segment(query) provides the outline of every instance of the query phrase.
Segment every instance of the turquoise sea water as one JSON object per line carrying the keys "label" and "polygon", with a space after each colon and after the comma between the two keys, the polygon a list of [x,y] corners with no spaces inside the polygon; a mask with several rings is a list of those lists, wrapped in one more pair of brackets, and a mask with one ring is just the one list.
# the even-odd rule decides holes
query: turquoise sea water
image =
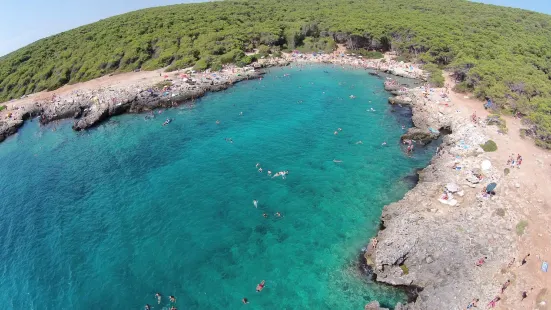
{"label": "turquoise sea water", "polygon": [[[58,125],[54,133],[51,125],[41,128],[36,121],[26,124],[17,135],[0,144],[0,299],[6,309],[142,309],[147,302],[155,309],[170,309],[168,295],[176,295],[178,309],[362,309],[367,302],[376,299],[389,307],[406,297],[400,291],[372,283],[358,270],[359,251],[377,231],[383,205],[401,198],[410,186],[401,178],[428,163],[432,149],[419,150],[410,158],[405,156],[398,142],[402,125],[410,126],[410,120],[390,111],[381,80],[370,76],[364,70],[342,70],[327,66],[273,69],[264,79],[244,82],[224,92],[210,94],[194,103],[165,111],[153,120],[144,120],[144,115],[126,115],[114,118],[90,131],[79,133],[72,132],[69,122]],[[286,179],[267,177],[268,171],[290,171]],[[258,294],[254,288],[262,280],[266,280],[266,288]],[[157,291],[164,295],[160,306],[153,297]],[[167,116],[175,120],[167,126],[160,126]],[[258,162],[263,169],[262,174],[254,167]],[[248,306],[241,303],[243,296],[249,299]],[[253,199],[260,201],[257,209],[253,205]]]}

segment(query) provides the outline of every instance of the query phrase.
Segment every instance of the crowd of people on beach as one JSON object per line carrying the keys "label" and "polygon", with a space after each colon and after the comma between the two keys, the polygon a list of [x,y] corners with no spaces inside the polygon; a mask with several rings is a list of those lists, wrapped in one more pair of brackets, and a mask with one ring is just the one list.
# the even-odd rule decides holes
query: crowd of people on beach
{"label": "crowd of people on beach", "polygon": [[418,67],[412,64],[402,61],[398,61],[391,57],[387,57],[380,59],[366,59],[362,56],[348,53],[342,50],[337,50],[331,53],[302,53],[298,51],[293,51],[292,53],[283,56],[284,58],[297,63],[328,63],[366,69],[374,69],[380,71],[387,71],[397,75],[413,78],[418,78],[423,75],[423,71]]}
{"label": "crowd of people on beach", "polygon": [[516,155],[516,159],[514,153],[512,153],[507,161],[506,165],[512,167],[510,168],[515,168],[515,167],[520,169],[523,159],[521,155],[519,154]]}

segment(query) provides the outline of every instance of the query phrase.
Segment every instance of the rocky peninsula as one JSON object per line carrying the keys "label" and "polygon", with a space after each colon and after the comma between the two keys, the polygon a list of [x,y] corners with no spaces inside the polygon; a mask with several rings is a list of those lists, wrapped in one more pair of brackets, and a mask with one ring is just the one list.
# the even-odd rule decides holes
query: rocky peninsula
{"label": "rocky peninsula", "polygon": [[[543,165],[549,154],[534,147],[531,141],[518,141],[518,128],[509,136],[487,122],[488,112],[483,109],[481,103],[445,89],[418,88],[403,90],[399,97],[390,97],[389,104],[408,104],[412,109],[414,126],[401,138],[408,143],[413,139],[424,144],[446,132],[437,153],[429,165],[419,173],[419,183],[398,202],[385,206],[381,219],[381,229],[364,254],[365,263],[371,267],[377,281],[396,286],[407,287],[418,294],[415,302],[405,305],[397,305],[395,309],[409,310],[440,309],[463,309],[476,300],[480,308],[493,302],[499,309],[548,309],[549,295],[547,291],[548,280],[534,281],[545,273],[538,268],[544,262],[547,249],[531,245],[527,251],[523,243],[549,237],[549,231],[528,234],[525,229],[529,222],[537,221],[529,214],[545,212],[548,195],[537,192],[538,182],[549,182],[549,177],[535,173],[536,169],[550,170]],[[530,167],[522,163],[522,168],[508,164],[507,157],[516,159],[521,151],[524,158],[529,157]],[[486,152],[481,146],[491,139],[496,141],[499,149]],[[538,252],[538,258],[523,264],[522,259],[529,251]],[[486,188],[491,183],[498,184],[494,193],[486,194]],[[375,303],[365,309],[379,309]],[[523,291],[528,296],[526,300],[522,295]]]}

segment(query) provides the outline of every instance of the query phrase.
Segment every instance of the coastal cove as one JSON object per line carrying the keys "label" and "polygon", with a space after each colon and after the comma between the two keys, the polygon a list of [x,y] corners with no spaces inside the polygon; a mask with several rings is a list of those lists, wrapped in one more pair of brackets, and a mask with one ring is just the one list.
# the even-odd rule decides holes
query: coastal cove
{"label": "coastal cove", "polygon": [[[0,198],[4,218],[0,228],[4,246],[0,253],[6,265],[0,284],[0,295],[12,308],[140,308],[146,303],[156,305],[154,294],[158,291],[164,295],[163,306],[169,305],[167,295],[176,295],[178,308],[190,309],[239,308],[243,297],[248,297],[251,309],[283,308],[356,309],[375,299],[388,308],[406,300],[401,291],[372,283],[359,269],[358,256],[369,238],[377,233],[383,206],[402,198],[411,185],[402,179],[428,163],[437,145],[420,148],[409,158],[404,152],[399,139],[412,124],[408,114],[401,116],[387,102],[389,93],[383,90],[383,80],[369,75],[367,71],[326,65],[273,68],[262,78],[243,82],[223,92],[213,93],[175,108],[155,112],[155,118],[144,119],[146,114],[116,116],[87,131],[74,132],[70,121],[41,126],[35,121],[27,123],[0,145],[0,187],[5,194]],[[286,179],[268,177],[268,172],[289,171]],[[253,289],[262,280],[266,280],[266,289],[258,294]],[[161,126],[166,118],[174,119],[168,126]],[[253,206],[252,199],[259,199],[258,209]]]}

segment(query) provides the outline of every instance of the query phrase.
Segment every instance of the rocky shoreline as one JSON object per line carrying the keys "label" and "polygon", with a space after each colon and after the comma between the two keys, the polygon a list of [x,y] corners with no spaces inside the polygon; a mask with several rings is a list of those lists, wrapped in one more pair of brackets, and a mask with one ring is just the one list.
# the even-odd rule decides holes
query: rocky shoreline
{"label": "rocky shoreline", "polygon": [[28,118],[39,117],[40,123],[44,125],[63,119],[73,119],[73,130],[78,131],[85,130],[95,126],[113,116],[128,113],[141,113],[160,108],[167,108],[174,107],[203,96],[207,93],[224,90],[241,81],[259,78],[264,74],[262,68],[277,66],[286,66],[290,62],[280,59],[271,61],[266,61],[246,69],[234,68],[228,69],[224,72],[189,74],[172,73],[165,75],[161,82],[155,83],[147,81],[121,86],[104,87],[88,90],[76,90],[67,94],[53,95],[46,100],[39,100],[24,106],[18,106],[9,111],[9,117],[0,121],[0,142],[17,132]]}
{"label": "rocky shoreline", "polygon": [[[141,81],[128,85],[103,87],[88,89],[77,89],[69,93],[53,94],[46,99],[33,101],[25,105],[18,105],[16,100],[12,109],[7,110],[7,117],[0,119],[0,142],[17,132],[27,119],[38,117],[42,125],[64,119],[74,119],[73,130],[80,131],[93,127],[111,117],[126,113],[141,113],[151,111],[158,108],[170,108],[198,98],[209,92],[221,91],[240,81],[258,78],[265,73],[261,69],[278,66],[286,66],[292,63],[330,63],[336,65],[347,65],[384,72],[391,75],[408,78],[425,78],[424,73],[418,69],[409,70],[397,65],[384,64],[379,60],[370,60],[347,56],[343,57],[329,55],[297,57],[288,54],[281,58],[271,58],[261,59],[247,68],[226,67],[222,72],[206,72],[195,74],[183,74],[179,72],[165,73],[161,73],[156,83],[150,81]],[[409,104],[404,101],[403,91],[399,88],[393,89],[387,89],[400,96],[392,99],[394,104]]]}
{"label": "rocky shoreline", "polygon": [[[502,191],[512,184],[504,180],[505,173],[492,166],[488,168],[481,163],[491,160],[481,147],[488,139],[479,124],[460,114],[458,108],[441,96],[444,90],[433,90],[427,95],[422,87],[402,91],[399,98],[389,98],[389,104],[408,104],[412,109],[414,126],[401,138],[417,140],[426,143],[440,136],[440,132],[452,132],[444,136],[436,154],[429,165],[419,173],[419,182],[403,199],[384,207],[381,219],[381,229],[364,252],[364,263],[371,267],[376,281],[400,287],[405,287],[418,293],[417,299],[405,305],[398,304],[395,309],[402,310],[464,309],[472,299],[492,300],[500,284],[495,281],[494,273],[505,273],[499,263],[488,264],[483,268],[475,267],[475,261],[481,257],[501,258],[514,256],[515,240],[511,233],[516,219],[500,216],[500,210],[504,212],[514,201],[505,199],[500,195],[486,197],[482,192],[489,182],[499,183]],[[365,307],[367,309],[383,309],[375,302]]]}

